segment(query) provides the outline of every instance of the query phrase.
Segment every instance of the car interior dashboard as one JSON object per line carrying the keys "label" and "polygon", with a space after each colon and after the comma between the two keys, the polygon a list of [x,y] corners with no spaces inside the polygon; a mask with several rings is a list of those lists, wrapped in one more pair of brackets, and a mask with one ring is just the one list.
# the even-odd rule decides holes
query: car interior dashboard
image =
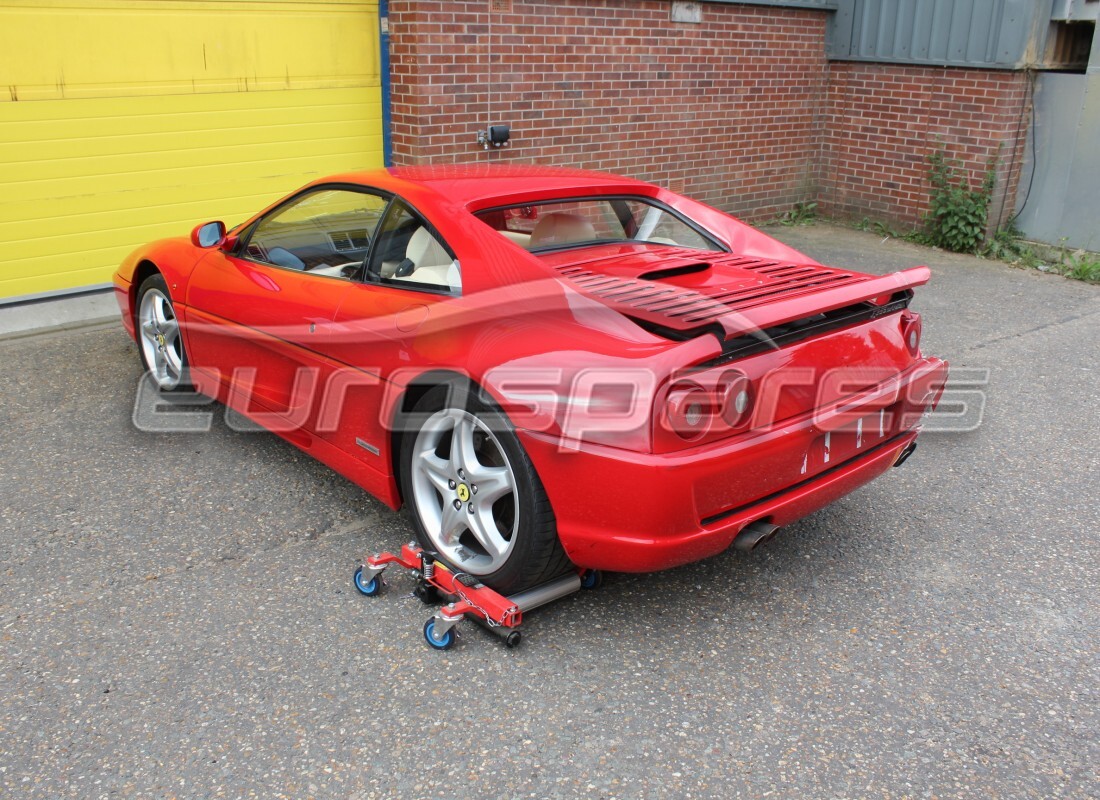
{"label": "car interior dashboard", "polygon": [[363,213],[359,212],[290,222],[271,220],[257,229],[247,243],[243,253],[250,259],[286,268],[336,277],[351,277],[361,268],[369,250],[372,228],[363,223],[377,223],[377,214],[372,214],[373,219],[368,221]]}

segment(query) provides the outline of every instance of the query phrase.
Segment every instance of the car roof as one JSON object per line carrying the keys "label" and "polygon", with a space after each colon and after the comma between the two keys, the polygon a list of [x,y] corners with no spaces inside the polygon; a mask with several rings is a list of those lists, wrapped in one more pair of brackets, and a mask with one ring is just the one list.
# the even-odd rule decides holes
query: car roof
{"label": "car roof", "polygon": [[620,176],[599,172],[549,166],[475,163],[467,164],[397,167],[353,173],[327,178],[325,182],[338,180],[365,184],[402,194],[403,190],[413,186],[429,189],[453,202],[465,205],[472,205],[484,200],[515,194],[520,187],[524,192],[538,193],[615,186],[642,188],[651,185],[644,182]]}

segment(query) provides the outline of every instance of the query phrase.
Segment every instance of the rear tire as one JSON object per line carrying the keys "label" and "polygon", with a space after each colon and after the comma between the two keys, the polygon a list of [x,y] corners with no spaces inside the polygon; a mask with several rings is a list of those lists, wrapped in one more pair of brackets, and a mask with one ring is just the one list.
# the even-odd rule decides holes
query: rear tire
{"label": "rear tire", "polygon": [[547,581],[569,570],[571,565],[558,540],[554,515],[541,481],[507,417],[497,407],[459,386],[438,386],[426,394],[404,420],[399,462],[402,493],[417,539],[424,548],[438,554],[439,559],[454,571],[469,574],[501,593],[510,594]]}

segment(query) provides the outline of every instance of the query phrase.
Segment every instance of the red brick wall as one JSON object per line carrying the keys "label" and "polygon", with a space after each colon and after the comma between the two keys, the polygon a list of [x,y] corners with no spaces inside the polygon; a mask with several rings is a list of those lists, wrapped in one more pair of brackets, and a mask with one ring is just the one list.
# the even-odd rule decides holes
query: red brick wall
{"label": "red brick wall", "polygon": [[[962,157],[975,182],[980,181],[988,160],[1003,144],[992,217],[1010,215],[1023,150],[1020,108],[1027,98],[1025,75],[1006,71],[829,62],[824,56],[826,13],[819,11],[703,3],[703,24],[671,23],[668,0],[390,0],[392,128],[395,164],[496,160],[575,166],[626,174],[665,185],[750,220],[768,220],[800,201],[817,200],[823,214],[915,224],[928,206],[927,155],[943,142],[952,156]],[[512,124],[511,146],[487,153],[476,144],[476,131],[496,121]]]}
{"label": "red brick wall", "polygon": [[[704,24],[671,23],[668,0],[390,0],[394,163],[439,163],[493,159],[573,166],[621,173],[653,181],[748,218],[767,219],[814,195],[826,71],[824,40],[826,15],[820,12],[704,3]],[[475,142],[476,130],[494,121],[513,125],[510,147],[486,154]]]}
{"label": "red brick wall", "polygon": [[1012,215],[1028,119],[1020,113],[1029,101],[1026,73],[992,70],[924,67],[905,65],[832,62],[829,73],[819,205],[823,213],[834,216],[893,220],[905,223],[918,223],[928,204],[928,155],[940,148],[961,161],[974,187],[981,182],[991,157],[998,156],[997,181],[990,209],[991,226]]}

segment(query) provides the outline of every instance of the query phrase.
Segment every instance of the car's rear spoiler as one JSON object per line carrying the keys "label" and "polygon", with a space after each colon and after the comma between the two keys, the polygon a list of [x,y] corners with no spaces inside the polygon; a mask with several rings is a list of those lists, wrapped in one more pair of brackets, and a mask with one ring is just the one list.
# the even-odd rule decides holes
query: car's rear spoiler
{"label": "car's rear spoiler", "polygon": [[727,340],[881,297],[888,297],[927,283],[930,278],[930,268],[921,266],[855,283],[785,298],[748,308],[722,314],[717,320],[723,327]]}

